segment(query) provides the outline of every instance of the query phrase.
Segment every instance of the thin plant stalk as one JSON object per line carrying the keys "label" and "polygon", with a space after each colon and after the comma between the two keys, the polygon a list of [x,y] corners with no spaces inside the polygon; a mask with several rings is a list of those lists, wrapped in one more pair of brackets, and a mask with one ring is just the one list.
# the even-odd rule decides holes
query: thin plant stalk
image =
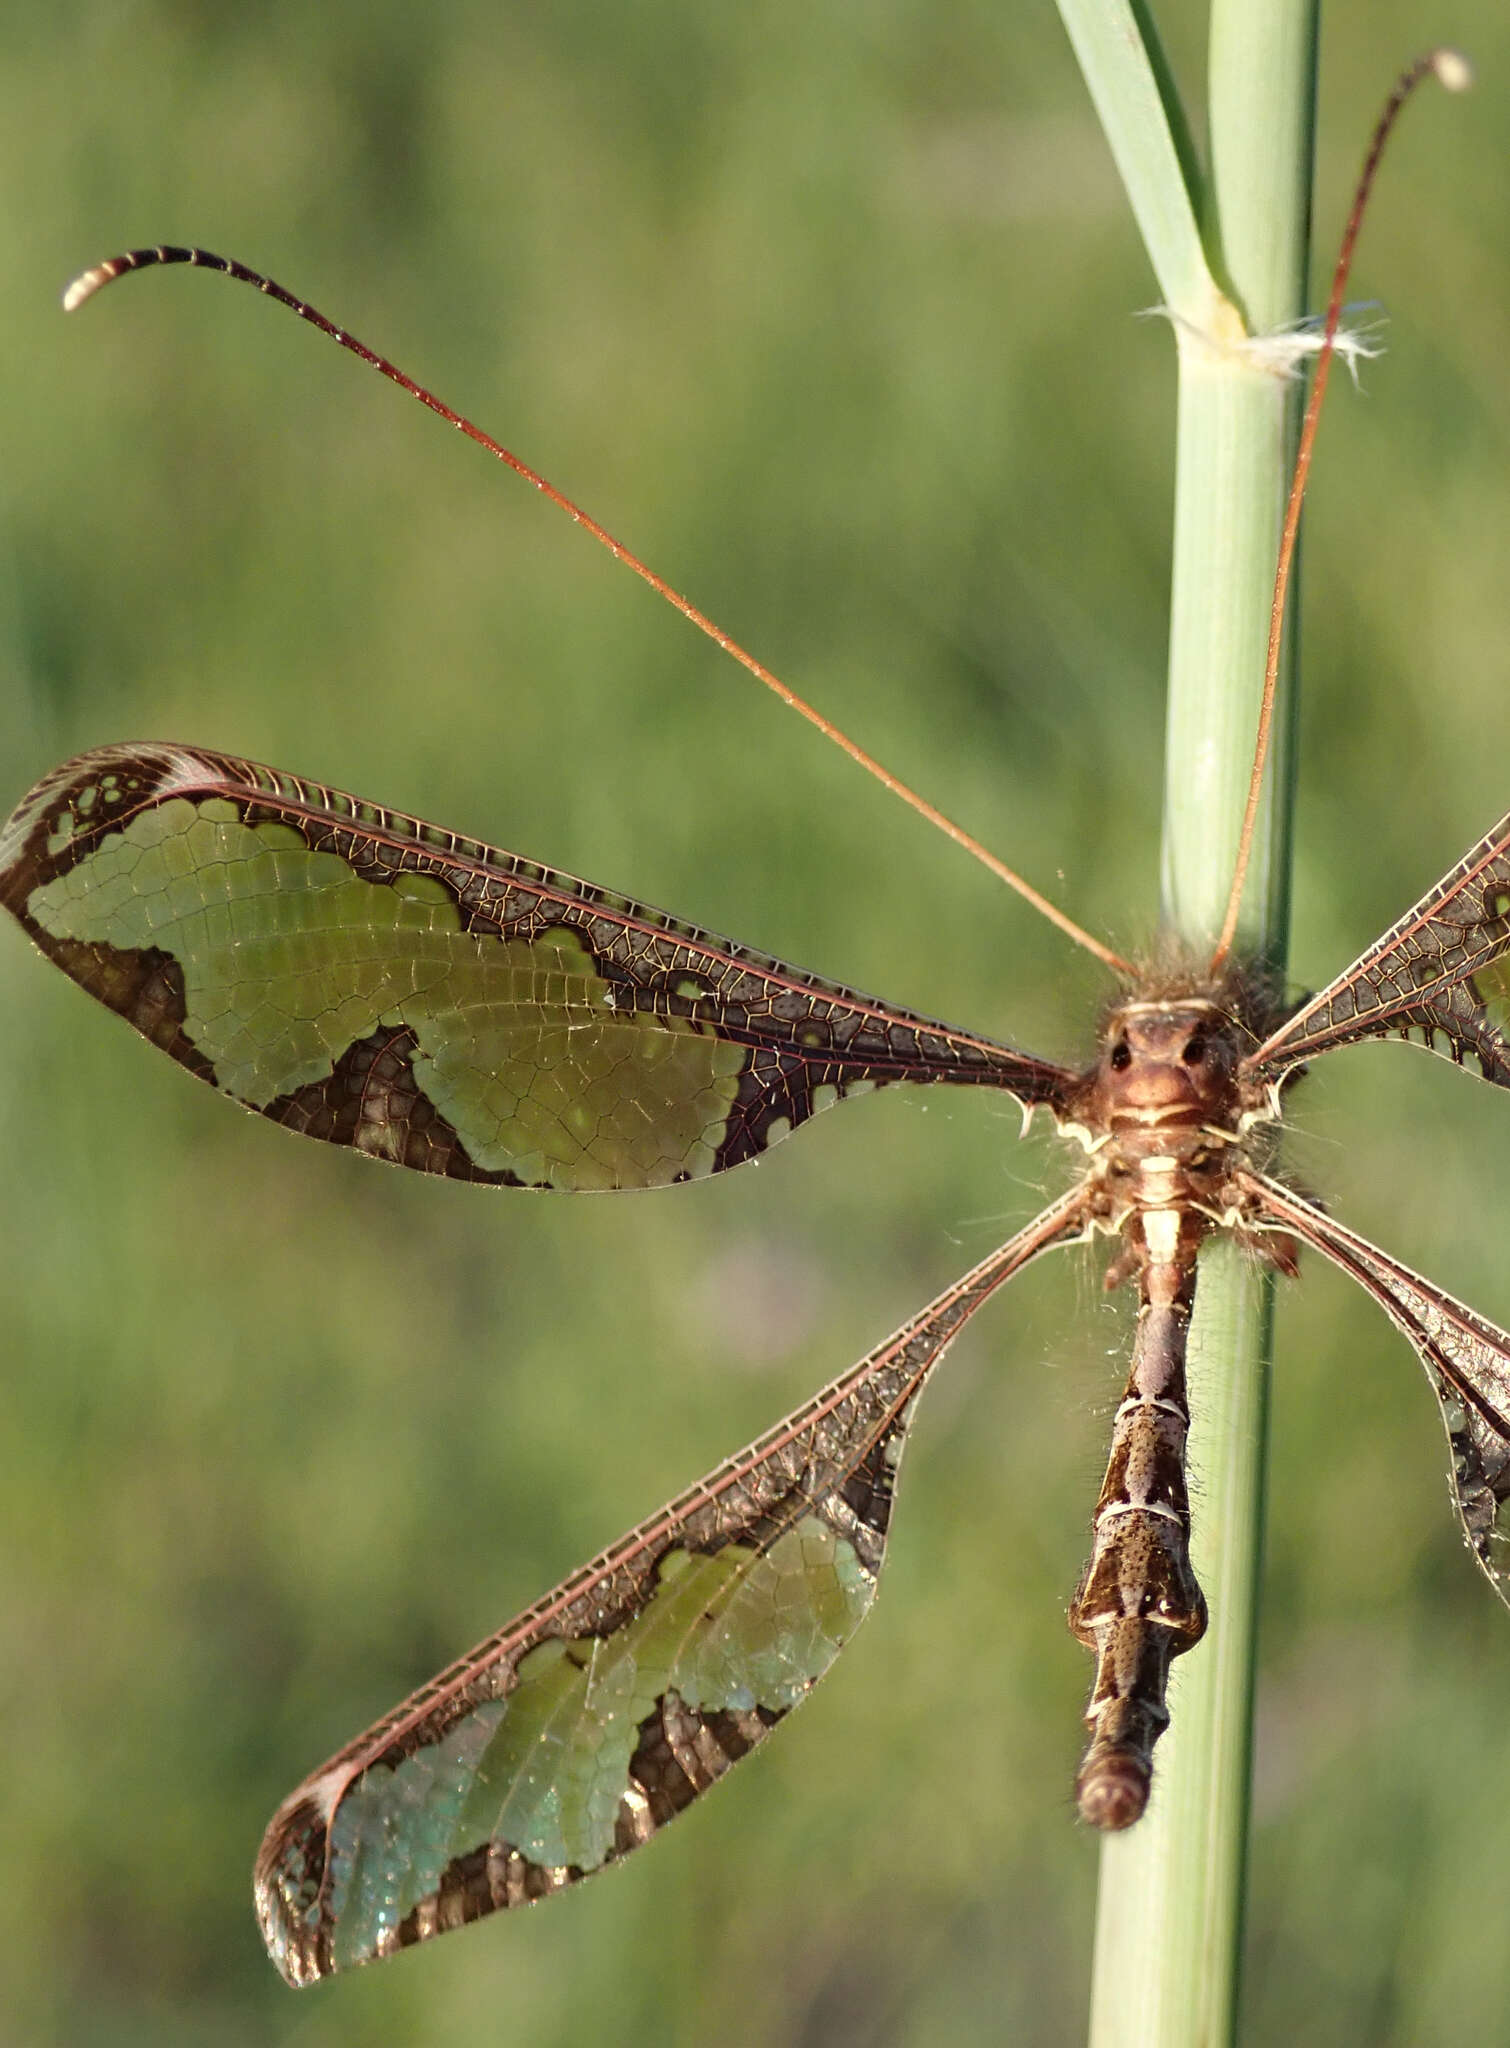
{"label": "thin plant stalk", "polygon": [[[1295,437],[1298,391],[1242,352],[1241,339],[1282,326],[1303,311],[1308,240],[1317,0],[1213,0],[1209,40],[1210,170],[1195,200],[1211,272],[1222,287],[1214,321],[1175,320],[1179,365],[1178,438],[1162,888],[1165,922],[1197,961],[1209,952],[1222,920],[1246,791],[1261,689],[1277,543]],[[1234,2038],[1242,1934],[1267,1407],[1270,1288],[1229,1241],[1204,1253],[1189,1360],[1196,1515],[1192,1553],[1212,1610],[1207,1638],[1174,1668],[1172,1729],[1159,1747],[1153,1803],[1143,1822],[1103,1846],[1090,2036],[1095,2048],[1217,2048]],[[1238,942],[1241,956],[1282,969],[1287,926],[1293,691],[1286,686]]]}

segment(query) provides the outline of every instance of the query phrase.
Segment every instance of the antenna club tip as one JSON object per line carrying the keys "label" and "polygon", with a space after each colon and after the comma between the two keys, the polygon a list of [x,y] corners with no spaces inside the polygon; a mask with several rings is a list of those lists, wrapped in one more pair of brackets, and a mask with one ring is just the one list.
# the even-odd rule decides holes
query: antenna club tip
{"label": "antenna club tip", "polygon": [[115,274],[110,265],[100,265],[85,271],[68,284],[62,295],[62,307],[65,313],[74,311],[97,292]]}
{"label": "antenna club tip", "polygon": [[1436,77],[1443,87],[1452,92],[1460,92],[1468,89],[1475,83],[1471,64],[1463,53],[1445,45],[1432,53],[1431,67]]}

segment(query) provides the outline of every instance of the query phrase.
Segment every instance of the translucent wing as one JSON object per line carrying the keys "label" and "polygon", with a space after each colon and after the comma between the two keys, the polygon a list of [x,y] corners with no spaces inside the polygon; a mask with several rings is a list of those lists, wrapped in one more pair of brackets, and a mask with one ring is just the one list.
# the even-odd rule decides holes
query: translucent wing
{"label": "translucent wing", "polygon": [[1250,1172],[1241,1177],[1258,1202],[1262,1221],[1311,1244],[1364,1286],[1416,1351],[1438,1398],[1451,1453],[1454,1496],[1467,1541],[1500,1598],[1510,1605],[1510,1559],[1500,1515],[1510,1495],[1510,1335],[1329,1217],[1294,1192]]}
{"label": "translucent wing", "polygon": [[572,878],[424,823],[252,763],[181,746],[103,748],[63,765],[29,794],[0,833],[0,897],[39,946],[79,983],[203,1080],[290,1129],[428,1172],[518,1186],[590,1189],[660,1185],[738,1165],[841,1096],[895,1081],[940,1081],[1003,1088],[1025,1103],[1060,1103],[1073,1078],[1060,1068],[823,981]]}
{"label": "translucent wing", "polygon": [[1314,1054],[1364,1037],[1412,1036],[1460,1064],[1471,1057],[1488,1080],[1510,1086],[1510,966],[1503,957],[1510,944],[1510,820],[1508,816],[1469,851],[1422,899],[1334,981],[1306,1003],[1243,1063],[1245,1070],[1276,1081]]}
{"label": "translucent wing", "polygon": [[265,1943],[286,1978],[295,1985],[376,1958],[501,1908],[530,1903],[602,1868],[648,1839],[751,1749],[808,1693],[868,1612],[882,1562],[898,1466],[916,1395],[953,1336],[987,1297],[1040,1251],[1085,1235],[1085,1197],[1077,1190],[1059,1201],[847,1374],[585,1567],[312,1774],[274,1815],[258,1857],[254,1887]]}

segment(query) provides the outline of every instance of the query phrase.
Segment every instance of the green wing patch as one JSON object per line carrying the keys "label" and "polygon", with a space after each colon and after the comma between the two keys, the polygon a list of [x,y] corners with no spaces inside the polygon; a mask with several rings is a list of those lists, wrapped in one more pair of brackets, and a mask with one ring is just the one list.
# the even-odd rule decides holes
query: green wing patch
{"label": "green wing patch", "polygon": [[193,1072],[244,1105],[303,1133],[422,1170],[513,1185],[583,1190],[647,1186],[694,1178],[740,1163],[840,1097],[903,1079],[997,1086],[1028,1102],[1062,1103],[1071,1078],[1061,1069],[820,980],[551,870],[271,769],[198,750],[165,746],[102,749],[65,765],[32,791],[0,834],[0,899],[62,968]]}
{"label": "green wing patch", "polygon": [[819,1515],[809,1515],[762,1548],[730,1542],[711,1555],[670,1549],[657,1562],[657,1582],[641,1611],[609,1636],[544,1639],[517,1661],[507,1701],[487,1700],[396,1764],[371,1766],[339,1805],[329,1830],[326,1891],[332,1968],[350,1967],[375,1956],[444,1885],[447,1871],[477,1845],[500,1845],[531,1869],[589,1874],[620,1851],[621,1808],[637,1794],[648,1802],[677,1728],[692,1729],[714,1775],[752,1747],[822,1676],[868,1610],[875,1591],[874,1571]]}
{"label": "green wing patch", "polygon": [[883,1560],[898,1469],[916,1397],[953,1337],[984,1300],[1039,1252],[1085,1233],[1085,1197],[1079,1189],[1059,1201],[842,1378],[623,1539],[313,1773],[274,1815],[258,1858],[254,1888],[265,1941],[280,1970],[295,1985],[371,1960],[499,1909],[532,1902],[602,1868],[647,1840],[745,1755],[812,1689],[869,1611]]}

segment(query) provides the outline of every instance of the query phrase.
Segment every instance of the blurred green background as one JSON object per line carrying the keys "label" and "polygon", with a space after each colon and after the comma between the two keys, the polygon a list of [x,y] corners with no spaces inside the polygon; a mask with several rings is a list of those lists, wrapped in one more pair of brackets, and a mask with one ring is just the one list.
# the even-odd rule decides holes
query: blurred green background
{"label": "blurred green background", "polygon": [[[588,875],[819,971],[1064,1058],[1086,1053],[1103,984],[1092,966],[779,708],[531,494],[278,310],[208,276],[135,278],[67,322],[56,298],[70,272],[123,246],[193,238],[267,268],[509,440],[889,763],[1125,949],[1154,919],[1173,378],[1152,284],[1052,7],[886,4],[218,5],[13,7],[1,23],[0,800],[87,744],[145,736],[198,740],[312,774]],[[0,1408],[0,2040],[7,2044],[814,2043],[1073,2042],[1083,2025],[1097,1855],[1069,1801],[1089,1666],[1061,1620],[1082,1559],[1128,1322],[1079,1255],[1031,1272],[961,1342],[917,1428],[879,1614],[791,1730],[643,1856],[569,1897],[295,1998],[263,1961],[249,1906],[251,1856],[276,1800],[365,1721],[872,1344],[1031,1211],[1060,1169],[1007,1103],[888,1093],[719,1184],[618,1201],[510,1197],[376,1170],[235,1114],[82,999],[8,928],[0,936],[4,1404]],[[1415,1362],[1366,1301],[1314,1261],[1281,1310],[1246,2038],[1412,2044],[1503,2038],[1510,1984],[1501,1892],[1510,1841],[1510,1624],[1469,1562],[1447,1507],[1441,1432]],[[1310,528],[1294,978],[1313,986],[1354,954],[1506,807],[1510,20],[1486,0],[1437,16],[1382,0],[1325,28],[1317,240],[1328,261],[1369,122],[1404,58],[1449,27],[1481,69],[1466,102],[1423,93],[1388,164],[1353,290],[1387,308],[1386,353],[1324,423]],[[1421,1054],[1384,1046],[1340,1055],[1304,1087],[1297,1164],[1350,1221],[1504,1321],[1507,1102]],[[1164,23],[1191,102],[1200,105],[1199,9]]]}

